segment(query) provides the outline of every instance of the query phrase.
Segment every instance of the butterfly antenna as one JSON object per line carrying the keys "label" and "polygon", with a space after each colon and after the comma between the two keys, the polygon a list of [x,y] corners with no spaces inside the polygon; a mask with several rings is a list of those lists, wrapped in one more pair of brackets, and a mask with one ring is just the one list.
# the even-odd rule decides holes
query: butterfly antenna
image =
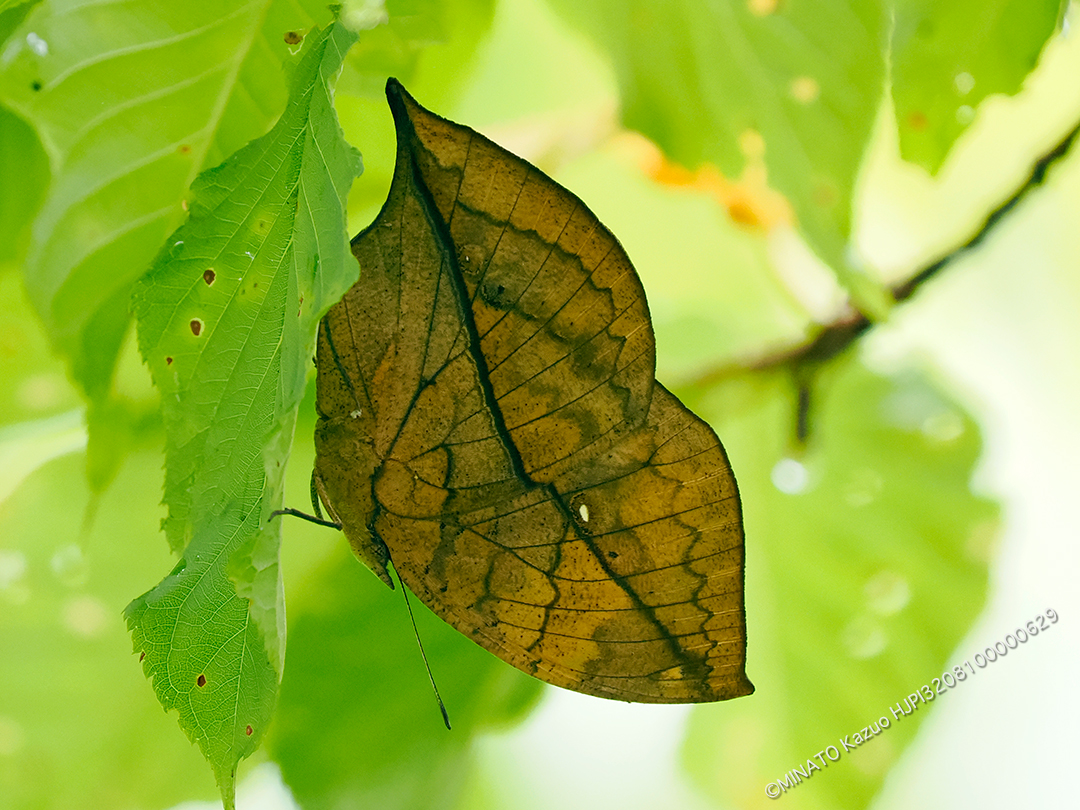
{"label": "butterfly antenna", "polygon": [[398,580],[405,602],[418,644],[424,664],[446,728],[450,731],[451,725],[447,710],[438,689],[429,663],[420,638],[408,594],[408,589],[402,584],[398,574]]}

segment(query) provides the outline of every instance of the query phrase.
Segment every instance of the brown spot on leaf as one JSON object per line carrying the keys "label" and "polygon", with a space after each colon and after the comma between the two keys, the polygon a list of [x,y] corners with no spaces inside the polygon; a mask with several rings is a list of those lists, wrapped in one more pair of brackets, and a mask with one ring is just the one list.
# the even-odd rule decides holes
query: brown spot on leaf
{"label": "brown spot on leaf", "polygon": [[189,154],[191,151],[191,146],[187,144],[181,144],[178,149],[180,154]]}
{"label": "brown spot on leaf", "polygon": [[167,365],[171,365],[173,361],[173,357],[169,356],[165,357],[165,361]]}
{"label": "brown spot on leaf", "polygon": [[197,678],[196,685],[203,688],[206,684],[207,680],[204,674],[200,674]]}
{"label": "brown spot on leaf", "polygon": [[203,326],[203,322],[197,318],[190,321],[190,328],[194,336],[200,336]]}
{"label": "brown spot on leaf", "polygon": [[921,132],[927,128],[929,122],[926,114],[920,111],[913,111],[908,116],[908,123],[911,129]]}
{"label": "brown spot on leaf", "polygon": [[139,661],[141,662],[145,659],[146,655],[144,651],[140,653]]}
{"label": "brown spot on leaf", "polygon": [[250,737],[253,733],[253,729],[251,725],[250,724],[246,726],[246,735]]}
{"label": "brown spot on leaf", "polygon": [[303,34],[295,30],[291,30],[284,33],[284,43],[291,45],[299,44],[303,39]]}
{"label": "brown spot on leaf", "polygon": [[216,274],[213,268],[209,268],[203,272],[203,278],[205,282],[208,286],[213,284],[216,278]]}

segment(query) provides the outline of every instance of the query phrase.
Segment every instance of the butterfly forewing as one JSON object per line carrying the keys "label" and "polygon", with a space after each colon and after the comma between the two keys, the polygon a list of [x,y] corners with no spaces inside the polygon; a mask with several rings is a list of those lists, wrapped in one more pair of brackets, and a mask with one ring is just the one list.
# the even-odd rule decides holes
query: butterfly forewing
{"label": "butterfly forewing", "polygon": [[654,380],[655,346],[644,291],[621,245],[579,199],[535,168],[473,131],[431,115],[405,93],[390,94],[400,136],[446,228],[447,239],[466,290],[489,381],[505,423],[525,469],[533,480],[551,481],[562,467],[575,465],[594,452],[597,437],[610,430],[640,425],[647,413]]}

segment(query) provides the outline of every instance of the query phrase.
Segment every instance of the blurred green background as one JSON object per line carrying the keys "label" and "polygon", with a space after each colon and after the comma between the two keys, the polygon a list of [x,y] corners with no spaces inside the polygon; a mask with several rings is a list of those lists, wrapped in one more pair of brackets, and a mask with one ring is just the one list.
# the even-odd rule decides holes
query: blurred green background
{"label": "blurred green background", "polygon": [[[658,378],[715,427],[731,456],[746,509],[748,672],[758,692],[734,702],[697,707],[626,706],[545,687],[494,659],[421,609],[417,625],[455,728],[444,731],[401,600],[356,563],[340,536],[299,522],[287,523],[281,557],[290,637],[277,712],[263,750],[241,766],[240,808],[750,808],[768,804],[765,785],[884,715],[895,703],[1051,607],[1062,620],[776,800],[791,808],[1065,806],[1080,714],[1072,683],[1079,659],[1075,490],[1080,391],[1080,160],[1070,152],[979,248],[958,260],[815,378],[808,444],[795,440],[796,387],[784,370],[746,371],[746,359],[778,353],[839,316],[845,292],[873,312],[884,284],[896,284],[964,241],[1080,118],[1080,43],[1055,29],[1058,3],[958,3],[935,19],[921,2],[565,2],[561,0],[389,0],[348,4],[345,19],[363,29],[338,82],[336,106],[347,139],[364,153],[365,170],[350,196],[350,232],[366,226],[385,197],[392,166],[392,126],[380,91],[387,75],[397,75],[423,105],[492,136],[577,193],[622,241],[644,281],[657,334]],[[114,381],[89,418],[99,427],[88,458],[84,398],[97,347],[115,339],[41,305],[64,272],[80,273],[103,240],[82,203],[115,177],[139,177],[124,151],[128,129],[98,112],[117,99],[89,97],[84,108],[36,96],[26,59],[69,58],[71,75],[90,69],[89,51],[123,32],[134,42],[165,19],[153,2],[124,24],[92,4],[0,2],[0,613],[0,808],[212,808],[217,790],[206,762],[159,706],[137,663],[120,611],[175,565],[159,528],[164,437],[154,389],[127,332]],[[237,25],[236,87],[186,169],[123,207],[90,209],[113,222],[116,290],[142,273],[163,237],[183,219],[179,203],[190,178],[268,128],[285,100],[273,44],[318,4],[257,2],[212,14],[262,27]],[[314,411],[311,393],[301,409],[288,477],[288,502],[306,505]],[[885,98],[884,41],[892,29],[896,88]],[[78,17],[80,37],[69,40],[37,33]],[[117,292],[87,287],[84,300],[107,307]],[[755,19],[778,22],[759,37]]]}

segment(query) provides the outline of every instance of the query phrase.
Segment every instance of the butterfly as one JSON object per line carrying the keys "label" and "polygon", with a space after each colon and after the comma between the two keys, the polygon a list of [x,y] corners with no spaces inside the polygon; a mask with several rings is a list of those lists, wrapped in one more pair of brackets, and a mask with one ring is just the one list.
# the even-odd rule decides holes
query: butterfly
{"label": "butterfly", "polygon": [[397,133],[396,165],[388,198],[374,222],[351,241],[360,279],[324,318],[318,330],[316,455],[311,496],[339,524],[356,555],[391,588],[390,563],[406,587],[452,626],[506,662],[550,684],[605,698],[650,703],[706,702],[738,697],[754,691],[745,673],[744,550],[740,501],[728,458],[712,429],[655,380],[655,342],[643,287],[621,245],[578,198],[532,166],[474,131],[430,113],[392,78],[386,90]]}

